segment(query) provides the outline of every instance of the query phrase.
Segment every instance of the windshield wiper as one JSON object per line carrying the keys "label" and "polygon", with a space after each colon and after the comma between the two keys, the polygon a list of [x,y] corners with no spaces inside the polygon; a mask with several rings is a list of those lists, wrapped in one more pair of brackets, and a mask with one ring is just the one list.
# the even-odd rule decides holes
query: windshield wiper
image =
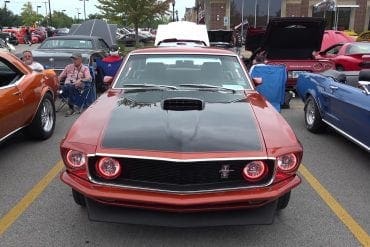
{"label": "windshield wiper", "polygon": [[129,88],[130,89],[156,89],[161,90],[166,89],[177,90],[177,87],[169,85],[160,85],[156,84],[144,83],[140,84],[140,83],[138,84],[127,84],[123,85],[124,90],[125,89]]}
{"label": "windshield wiper", "polygon": [[190,84],[181,84],[178,86],[184,87],[197,88],[201,90],[208,90],[227,91],[231,91],[232,93],[236,93],[236,90],[234,89],[218,86],[207,84],[194,84],[188,83]]}

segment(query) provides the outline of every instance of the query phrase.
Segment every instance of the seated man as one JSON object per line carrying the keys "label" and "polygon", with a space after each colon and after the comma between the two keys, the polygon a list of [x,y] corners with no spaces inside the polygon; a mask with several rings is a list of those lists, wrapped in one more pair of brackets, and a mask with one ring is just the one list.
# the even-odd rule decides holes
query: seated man
{"label": "seated man", "polygon": [[28,50],[24,50],[23,53],[22,59],[25,64],[29,66],[32,70],[40,72],[40,71],[44,70],[44,67],[39,63],[34,61],[33,58],[32,52]]}
{"label": "seated man", "polygon": [[86,82],[90,82],[92,78],[88,67],[82,64],[82,55],[79,53],[74,53],[71,57],[73,63],[66,66],[62,73],[59,76],[59,81],[64,81],[64,85],[62,87],[62,92],[61,96],[68,100],[69,109],[66,114],[66,116],[71,116],[74,112],[74,106],[81,92],[84,88]]}

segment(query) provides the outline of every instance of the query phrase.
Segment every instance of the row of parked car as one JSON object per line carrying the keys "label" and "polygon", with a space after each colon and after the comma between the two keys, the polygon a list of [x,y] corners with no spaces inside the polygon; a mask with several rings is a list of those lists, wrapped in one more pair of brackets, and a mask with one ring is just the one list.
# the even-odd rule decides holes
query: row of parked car
{"label": "row of parked car", "polygon": [[[126,28],[117,28],[116,37],[117,42],[121,43],[127,46],[134,46],[136,42],[136,34],[134,30]],[[138,41],[141,43],[147,43],[154,42],[156,31],[151,29],[144,30],[139,28],[138,33]]]}
{"label": "row of parked car", "polygon": [[[127,54],[109,89],[77,119],[60,144],[61,155],[66,168],[61,175],[62,181],[72,188],[73,199],[79,205],[88,209],[90,220],[186,227],[212,225],[272,224],[276,210],[287,208],[291,192],[301,181],[297,173],[302,158],[303,148],[290,126],[274,107],[257,89],[265,83],[258,78],[252,78],[242,58],[233,51],[211,47],[207,32],[201,34],[204,26],[198,28],[195,23],[172,23],[158,30],[155,41],[156,47],[136,50]],[[263,53],[266,59],[265,66],[285,66],[288,75],[297,85],[294,89],[305,103],[305,119],[307,129],[313,132],[321,131],[328,125],[370,152],[369,93],[370,76],[368,71],[361,72],[360,78],[334,75],[334,63],[326,59],[317,59],[312,52],[320,49],[324,32],[322,18],[279,18],[272,19],[257,53]],[[21,129],[42,139],[49,137],[55,125],[56,73],[52,70],[34,73],[14,56],[3,52],[0,57],[0,98],[8,101],[0,106],[2,120],[7,128],[1,131],[0,141]],[[67,57],[69,51],[78,51],[84,54],[85,63],[93,65],[95,56],[104,56],[104,49],[109,49],[109,45],[104,38],[75,35],[49,38],[34,52],[36,58],[46,66],[52,62],[52,68],[63,68],[60,48],[67,47],[63,52]],[[43,92],[28,99],[23,98],[32,94],[21,92],[31,88],[35,92]],[[188,37],[180,26],[191,29]],[[46,55],[48,49],[53,50],[55,54]],[[19,122],[18,126],[13,126],[14,118]],[[98,27],[100,23],[87,23]],[[37,54],[45,50],[44,56]]]}

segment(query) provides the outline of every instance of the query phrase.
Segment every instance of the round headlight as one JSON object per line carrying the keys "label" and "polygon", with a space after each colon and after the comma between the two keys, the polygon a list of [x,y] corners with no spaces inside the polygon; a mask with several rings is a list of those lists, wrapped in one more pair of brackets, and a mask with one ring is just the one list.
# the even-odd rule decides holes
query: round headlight
{"label": "round headlight", "polygon": [[97,174],[101,177],[105,179],[114,179],[118,177],[121,173],[122,172],[122,168],[118,160],[108,157],[104,157],[99,160],[99,162],[97,162],[96,167]]}
{"label": "round headlight", "polygon": [[243,170],[243,176],[247,181],[254,182],[262,179],[266,176],[268,172],[268,168],[266,164],[262,161],[252,161],[245,166]]}
{"label": "round headlight", "polygon": [[69,150],[66,157],[68,165],[72,168],[80,168],[87,164],[86,163],[87,159],[85,154],[82,152],[74,150]]}
{"label": "round headlight", "polygon": [[292,153],[284,155],[278,157],[277,160],[277,165],[280,170],[284,172],[289,172],[294,171],[297,167],[298,166],[297,159],[296,155]]}

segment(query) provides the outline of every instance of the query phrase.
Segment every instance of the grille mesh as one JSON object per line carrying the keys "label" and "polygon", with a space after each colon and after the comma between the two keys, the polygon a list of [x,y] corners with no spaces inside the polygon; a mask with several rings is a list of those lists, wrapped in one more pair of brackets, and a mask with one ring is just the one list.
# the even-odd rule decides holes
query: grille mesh
{"label": "grille mesh", "polygon": [[249,161],[218,161],[196,162],[175,162],[152,160],[146,160],[122,158],[118,159],[123,166],[123,173],[117,178],[113,180],[105,180],[98,176],[95,170],[95,164],[98,158],[89,159],[89,168],[90,174],[95,181],[120,185],[162,190],[179,191],[193,191],[219,189],[226,189],[238,187],[263,185],[269,182],[273,175],[274,167],[274,163],[271,159],[266,161],[269,168],[268,174],[263,180],[256,183],[252,183],[245,180],[242,175],[242,170]]}

